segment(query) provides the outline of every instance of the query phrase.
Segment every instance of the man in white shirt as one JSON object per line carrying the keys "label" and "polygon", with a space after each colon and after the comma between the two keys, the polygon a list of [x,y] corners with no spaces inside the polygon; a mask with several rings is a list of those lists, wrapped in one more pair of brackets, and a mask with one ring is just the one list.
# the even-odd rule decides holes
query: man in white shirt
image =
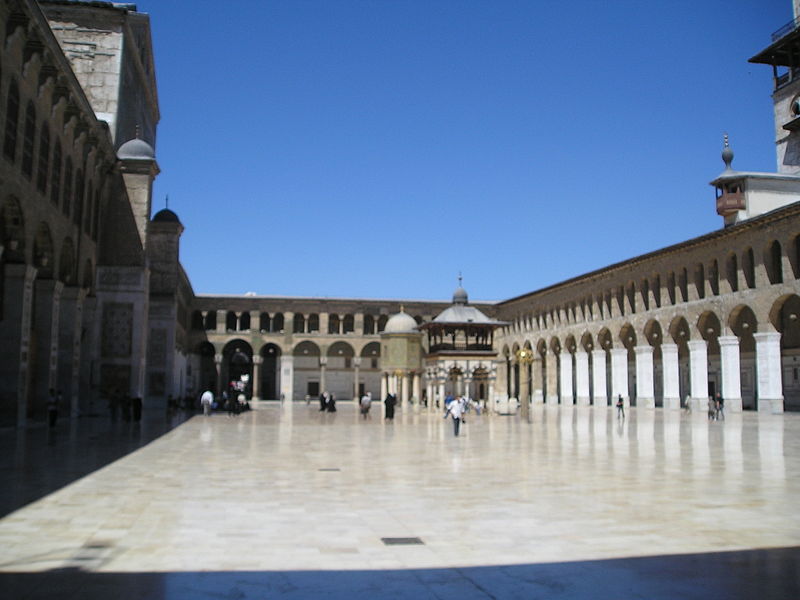
{"label": "man in white shirt", "polygon": [[447,419],[448,414],[452,416],[454,424],[454,433],[457,438],[459,435],[460,425],[465,407],[464,399],[461,397],[456,397],[449,405],[445,417]]}
{"label": "man in white shirt", "polygon": [[205,416],[209,416],[211,411],[212,406],[214,399],[214,395],[210,390],[206,390],[201,396],[201,403],[203,410]]}

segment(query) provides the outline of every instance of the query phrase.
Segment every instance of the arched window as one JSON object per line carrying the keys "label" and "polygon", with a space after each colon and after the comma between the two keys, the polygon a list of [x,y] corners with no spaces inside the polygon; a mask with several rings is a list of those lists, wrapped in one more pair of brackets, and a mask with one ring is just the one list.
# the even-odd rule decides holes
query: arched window
{"label": "arched window", "polygon": [[388,320],[388,316],[386,315],[381,315],[378,320],[377,324],[378,332],[380,332],[384,331],[386,324]]}
{"label": "arched window", "polygon": [[216,330],[217,323],[217,315],[216,310],[209,310],[206,314],[205,318],[204,329],[208,331]]}
{"label": "arched window", "polygon": [[329,319],[328,334],[338,334],[340,331],[340,320],[338,314],[329,314]]}
{"label": "arched window", "polygon": [[20,100],[18,87],[15,81],[12,81],[9,86],[6,104],[5,130],[3,149],[4,156],[12,163],[16,161],[16,152],[18,131],[19,111]]}
{"label": "arched window", "polygon": [[250,330],[251,326],[251,319],[249,311],[243,311],[239,319],[239,325],[238,329],[241,331],[246,331]]}
{"label": "arched window", "polygon": [[726,263],[726,278],[732,292],[738,291],[738,259],[735,253],[728,256]]}
{"label": "arched window", "polygon": [[320,325],[319,324],[319,314],[310,314],[308,320],[308,333],[315,332],[319,332]]}
{"label": "arched window", "polygon": [[716,296],[719,295],[719,272],[717,259],[713,260],[708,273],[708,279],[712,294]]}
{"label": "arched window", "polygon": [[93,183],[90,181],[87,186],[87,190],[85,206],[85,215],[83,221],[83,231],[89,235],[91,232],[92,214],[93,200],[95,193]]}
{"label": "arched window", "polygon": [[293,333],[305,333],[305,316],[300,313],[295,313],[293,320]]}
{"label": "arched window", "polygon": [[271,332],[284,332],[284,317],[282,313],[276,313],[273,317],[272,321],[272,325]]}
{"label": "arched window", "polygon": [[62,156],[61,145],[59,140],[57,139],[54,145],[53,155],[53,159],[51,167],[51,201],[55,206],[59,205],[61,193]]}
{"label": "arched window", "polygon": [[238,319],[234,311],[228,311],[226,315],[226,331],[233,331],[237,330],[237,323]]}
{"label": "arched window", "polygon": [[85,183],[84,174],[82,169],[78,169],[76,173],[75,182],[73,216],[73,222],[76,226],[80,227],[82,220],[83,207],[85,192]]}
{"label": "arched window", "polygon": [[375,333],[375,324],[374,319],[372,315],[364,315],[364,335],[371,335]]}
{"label": "arched window", "polygon": [[795,279],[800,279],[800,234],[794,238],[793,243],[793,250],[794,259],[793,270]]}
{"label": "arched window", "polygon": [[64,170],[64,182],[62,204],[62,211],[64,215],[69,216],[70,212],[72,195],[73,191],[72,184],[73,169],[71,157],[67,157]]}
{"label": "arched window", "polygon": [[47,122],[43,122],[41,129],[39,144],[39,151],[37,171],[37,188],[44,195],[47,190],[47,183],[50,165],[49,164],[50,140],[49,126]]}
{"label": "arched window", "polygon": [[765,264],[768,278],[771,284],[783,283],[782,270],[782,253],[780,243],[777,241],[773,241],[768,247],[765,256]]}
{"label": "arched window", "polygon": [[748,288],[753,289],[755,288],[755,277],[754,254],[752,248],[749,248],[744,251],[742,258],[742,269],[746,284]]}
{"label": "arched window", "polygon": [[688,302],[688,274],[687,269],[683,268],[679,273],[678,280],[678,286],[681,294],[681,298],[682,302]]}
{"label": "arched window", "polygon": [[346,334],[355,332],[354,317],[351,313],[344,316],[343,323],[343,333]]}
{"label": "arched window", "polygon": [[33,158],[36,127],[36,112],[33,103],[29,101],[26,108],[23,135],[23,143],[21,171],[29,180],[32,176],[33,170]]}
{"label": "arched window", "polygon": [[705,298],[705,269],[703,264],[699,262],[695,269],[695,286],[698,298],[702,299]]}
{"label": "arched window", "polygon": [[260,315],[260,330],[263,332],[270,332],[270,317],[268,312],[262,312]]}

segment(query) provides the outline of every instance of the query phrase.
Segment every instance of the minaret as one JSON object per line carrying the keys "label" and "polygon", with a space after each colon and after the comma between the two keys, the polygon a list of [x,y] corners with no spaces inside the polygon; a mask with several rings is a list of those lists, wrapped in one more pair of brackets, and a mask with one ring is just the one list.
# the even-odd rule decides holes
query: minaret
{"label": "minaret", "polygon": [[139,138],[139,130],[137,126],[135,138],[122,144],[117,153],[123,178],[141,242],[142,248],[146,248],[147,226],[150,219],[152,199],[152,191],[153,181],[160,171],[155,158],[155,152],[152,146],[145,141]]}
{"label": "minaret", "polygon": [[748,61],[752,63],[768,64],[773,67],[773,79],[774,83],[773,98],[776,138],[777,168],[779,173],[800,174],[800,0],[792,0],[793,20],[772,33],[770,45]]}

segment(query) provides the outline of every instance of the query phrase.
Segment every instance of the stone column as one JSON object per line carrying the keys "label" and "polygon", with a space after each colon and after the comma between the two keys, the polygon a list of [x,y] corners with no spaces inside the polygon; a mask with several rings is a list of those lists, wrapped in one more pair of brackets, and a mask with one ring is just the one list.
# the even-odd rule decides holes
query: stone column
{"label": "stone column", "polygon": [[3,294],[3,318],[0,322],[0,395],[14,401],[0,407],[7,416],[16,416],[17,426],[25,426],[27,421],[29,386],[29,349],[31,329],[33,283],[37,270],[31,266],[18,264],[6,264]]}
{"label": "stone column", "polygon": [[[508,390],[506,389],[507,373],[508,368],[505,358],[496,362],[497,368],[497,376],[498,382],[496,386],[496,393],[501,394],[508,394]],[[494,398],[490,398],[491,403],[494,404]]]}
{"label": "stone column", "polygon": [[636,378],[637,407],[651,408],[655,409],[653,356],[654,348],[649,345],[640,345],[634,347],[635,354]]}
{"label": "stone column", "polygon": [[528,421],[530,417],[530,380],[528,372],[530,365],[520,364],[519,365],[520,391],[518,400],[519,402],[520,416],[522,420]]}
{"label": "stone column", "polygon": [[354,357],[353,360],[354,375],[353,394],[353,400],[354,404],[358,407],[360,402],[359,389],[359,381],[360,373],[361,357]]}
{"label": "stone column", "polygon": [[216,321],[216,333],[226,333],[227,310],[217,310],[216,313],[217,314]]}
{"label": "stone column", "polygon": [[741,412],[742,408],[739,339],[735,336],[720,336],[718,340],[720,347],[721,379],[721,394],[724,401],[725,410],[732,412]]}
{"label": "stone column", "polygon": [[680,410],[680,391],[679,368],[678,346],[673,343],[662,343],[661,347],[662,359],[663,393],[663,408],[671,410]]}
{"label": "stone column", "polygon": [[782,371],[780,347],[780,340],[781,334],[776,332],[753,333],[756,345],[757,397],[758,411],[776,414],[784,413],[784,399],[782,393]]}
{"label": "stone column", "polygon": [[561,403],[565,405],[571,405],[574,403],[572,373],[573,375],[572,355],[568,350],[562,350],[560,364],[560,381]]}
{"label": "stone column", "polygon": [[495,378],[490,377],[487,382],[487,389],[486,412],[487,416],[492,414],[492,409],[494,402],[494,394]]}
{"label": "stone column", "polygon": [[544,384],[542,376],[542,357],[537,352],[534,356],[531,366],[531,382],[532,404],[535,405],[540,405],[544,403]]}
{"label": "stone column", "polygon": [[294,398],[294,382],[293,355],[281,355],[280,360],[280,396],[286,401],[291,404]]}
{"label": "stone column", "polygon": [[[33,378],[32,383],[34,387],[36,412],[44,417],[47,410],[46,406],[49,395],[49,389],[56,389],[59,337],[60,297],[64,286],[62,282],[54,280],[41,280],[35,282],[34,328],[37,341],[36,364],[32,365],[33,369]],[[65,407],[58,407],[63,411]]]}
{"label": "stone column", "polygon": [[387,396],[388,392],[388,374],[382,372],[381,377],[380,396],[379,400],[381,401]]}
{"label": "stone column", "polygon": [[592,355],[593,398],[593,405],[605,408],[608,406],[607,389],[606,362],[606,354],[605,350],[593,350]]}
{"label": "stone column", "polygon": [[590,405],[590,390],[589,383],[590,379],[589,370],[589,357],[588,353],[582,350],[575,351],[576,373],[576,388],[577,404],[584,406]]}
{"label": "stone column", "polygon": [[405,372],[402,375],[402,390],[401,405],[404,409],[407,408],[410,400],[409,387],[410,389],[409,380],[409,373]]}
{"label": "stone column", "polygon": [[60,304],[58,372],[56,388],[62,392],[64,401],[69,404],[71,417],[77,417],[80,413],[80,397],[79,392],[81,356],[81,334],[83,315],[83,302],[87,291],[75,287],[67,287],[62,291]]}
{"label": "stone column", "polygon": [[445,379],[440,377],[438,387],[438,394],[439,406],[440,410],[444,410],[445,392]]}
{"label": "stone column", "polygon": [[261,386],[261,373],[263,361],[263,357],[259,355],[253,355],[253,383],[252,387],[253,393],[253,400],[260,400]]}
{"label": "stone column", "polygon": [[707,410],[708,394],[708,371],[707,342],[704,340],[691,340],[687,342],[689,350],[690,381],[692,410],[702,413]]}
{"label": "stone column", "polygon": [[626,348],[617,348],[610,351],[611,357],[612,393],[612,405],[615,405],[619,396],[622,396],[623,402],[626,407],[630,405],[628,386],[628,352]]}
{"label": "stone column", "polygon": [[412,403],[418,406],[421,402],[421,379],[420,374],[416,372],[412,374]]}
{"label": "stone column", "polygon": [[427,408],[429,413],[433,411],[433,407],[435,402],[434,393],[434,389],[432,377],[428,374],[426,381]]}
{"label": "stone column", "polygon": [[545,362],[546,389],[545,400],[546,404],[551,405],[558,405],[558,387],[557,366],[556,355],[549,351],[543,358]]}
{"label": "stone column", "polygon": [[320,393],[324,393],[326,390],[326,374],[327,356],[319,356],[320,372]]}
{"label": "stone column", "polygon": [[221,366],[223,359],[223,354],[215,354],[214,359],[216,374],[217,385],[216,396],[217,398],[221,398],[221,396],[223,389],[223,384],[221,376]]}

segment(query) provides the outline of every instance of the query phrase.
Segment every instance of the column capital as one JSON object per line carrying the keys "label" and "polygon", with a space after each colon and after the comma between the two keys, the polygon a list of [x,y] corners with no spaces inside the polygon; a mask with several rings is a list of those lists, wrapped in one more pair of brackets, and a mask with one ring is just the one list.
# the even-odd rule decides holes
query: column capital
{"label": "column capital", "polygon": [[214,362],[217,364],[221,364],[223,361],[223,355],[221,354],[215,354],[214,357]]}
{"label": "column capital", "polygon": [[326,356],[320,356],[319,359],[320,366],[325,366],[327,365],[328,357]]}
{"label": "column capital", "polygon": [[720,346],[739,346],[739,338],[736,336],[719,336],[717,339]]}
{"label": "column capital", "polygon": [[688,340],[687,345],[691,352],[693,350],[705,349],[707,348],[707,344],[706,340],[701,339],[699,340]]}
{"label": "column capital", "polygon": [[255,365],[259,365],[263,363],[263,357],[259,355],[254,355],[253,358],[253,362]]}
{"label": "column capital", "polygon": [[753,333],[753,337],[757,343],[760,342],[765,343],[773,342],[778,343],[781,337],[781,333],[772,331],[767,332],[761,332]]}
{"label": "column capital", "polygon": [[353,364],[356,368],[357,367],[361,366],[362,360],[362,358],[360,357],[353,357]]}
{"label": "column capital", "polygon": [[654,350],[653,346],[647,345],[638,345],[634,347],[634,350],[637,355],[644,354],[652,354]]}

